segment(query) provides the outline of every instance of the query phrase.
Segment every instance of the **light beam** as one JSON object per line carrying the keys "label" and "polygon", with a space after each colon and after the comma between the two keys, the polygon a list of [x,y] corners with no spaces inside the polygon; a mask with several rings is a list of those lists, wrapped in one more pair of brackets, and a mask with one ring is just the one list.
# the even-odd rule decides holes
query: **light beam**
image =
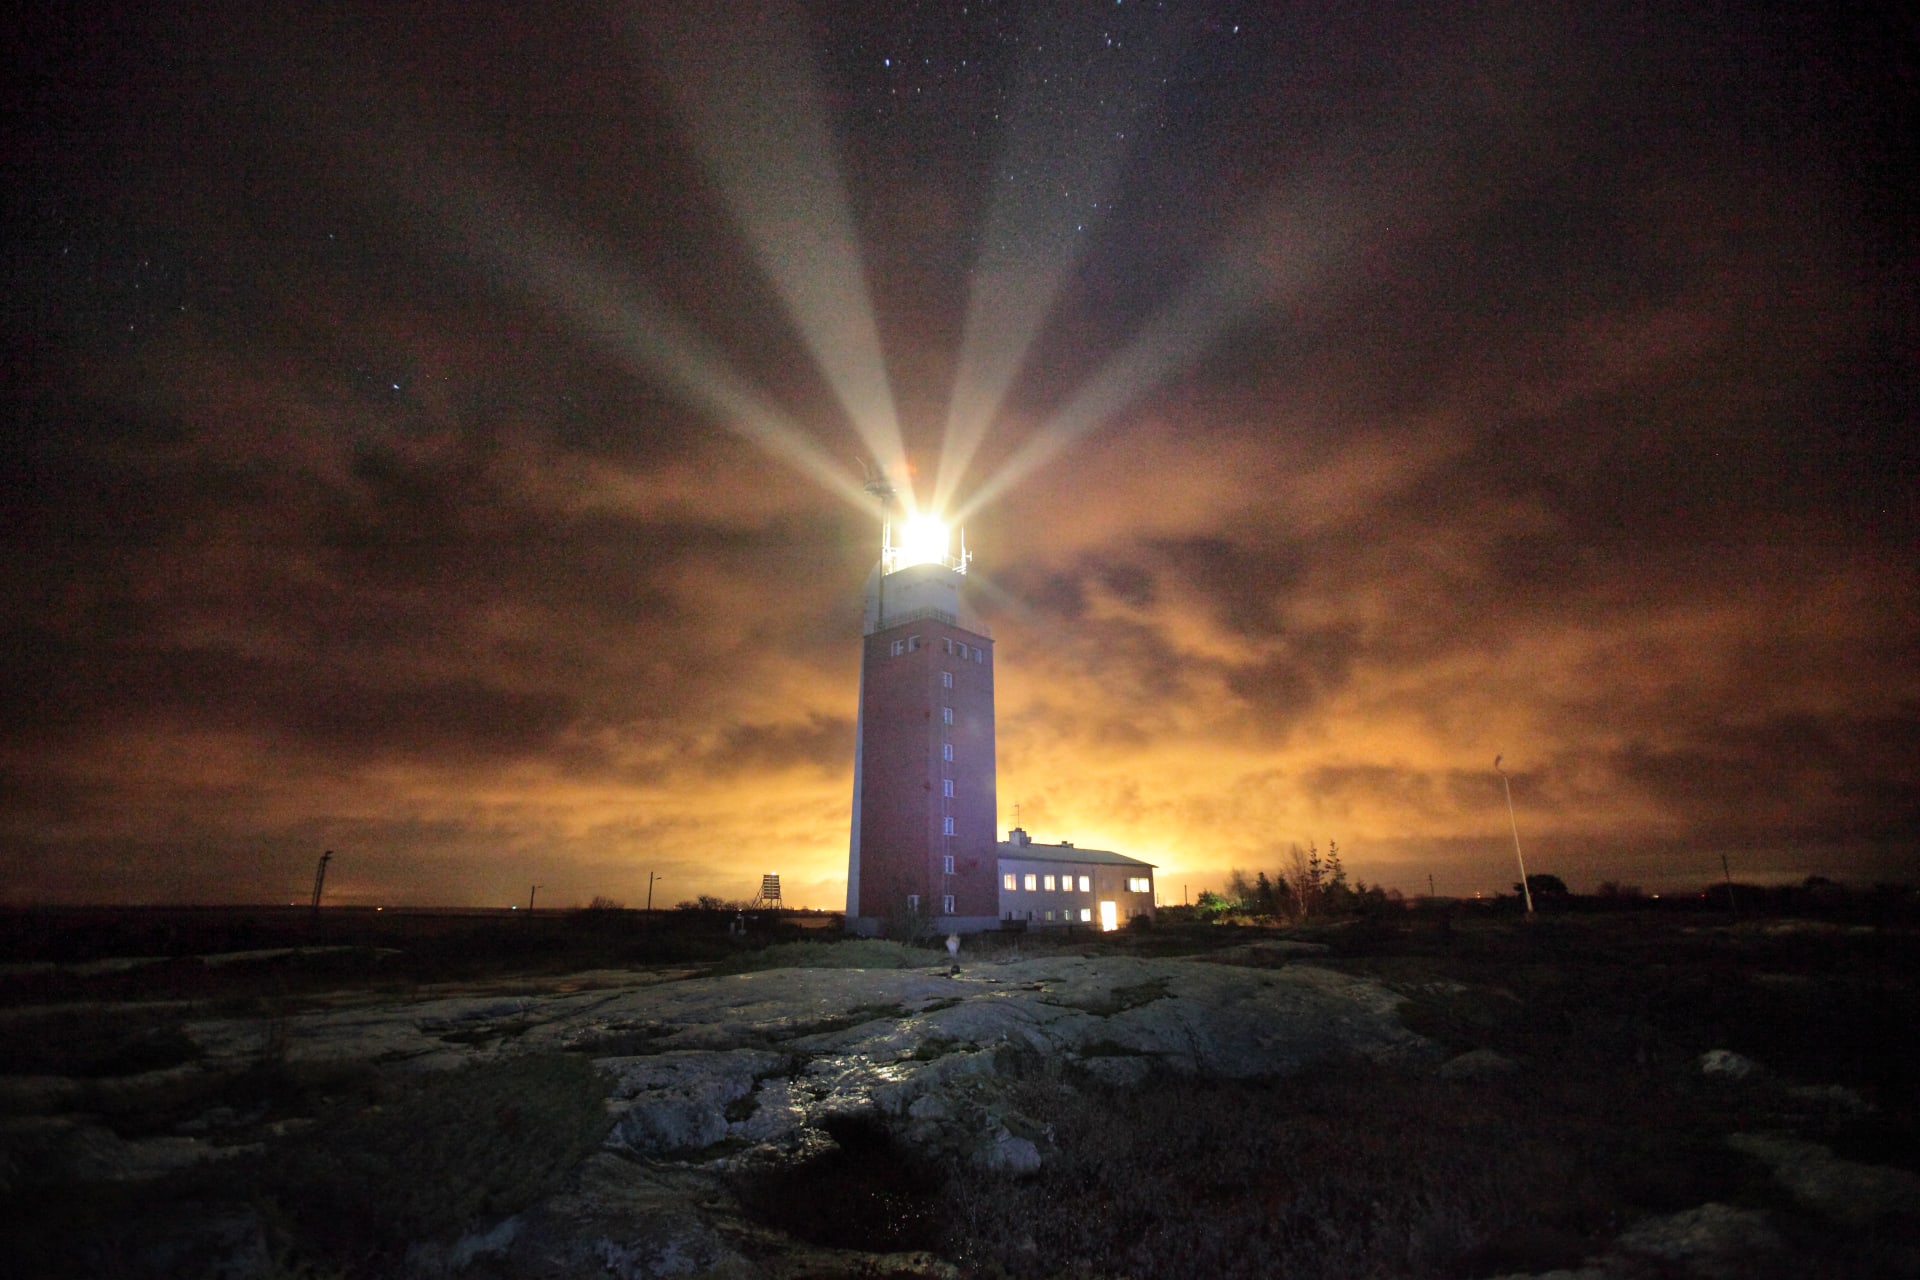
{"label": "light beam", "polygon": [[[1092,7],[1079,11],[1077,30],[1058,31],[1056,13],[1029,22],[1005,139],[994,169],[995,193],[980,241],[932,501],[935,512],[948,509],[1066,279],[1110,209],[1116,180],[1139,123],[1159,101],[1149,89],[1156,46],[1146,39],[1104,45],[1096,38],[1113,17]],[[1064,92],[1084,108],[1070,123],[1063,120],[1053,103]],[[1066,58],[1067,50],[1096,49],[1091,57]]]}
{"label": "light beam", "polygon": [[[635,7],[634,24],[667,75],[675,107],[711,177],[719,186],[755,255],[868,450],[887,474],[906,475],[906,458],[861,255],[836,158],[839,149],[825,122],[801,16],[783,0],[721,0],[703,5]],[[917,509],[910,491],[900,495],[909,512]]]}
{"label": "light beam", "polygon": [[663,382],[686,402],[865,512],[870,502],[843,462],[826,451],[816,440],[744,383],[710,342],[682,321],[646,289],[634,283],[618,283],[610,269],[589,260],[544,219],[496,194],[484,194],[470,183],[448,181],[440,209],[487,259],[568,318],[574,326],[633,370]]}

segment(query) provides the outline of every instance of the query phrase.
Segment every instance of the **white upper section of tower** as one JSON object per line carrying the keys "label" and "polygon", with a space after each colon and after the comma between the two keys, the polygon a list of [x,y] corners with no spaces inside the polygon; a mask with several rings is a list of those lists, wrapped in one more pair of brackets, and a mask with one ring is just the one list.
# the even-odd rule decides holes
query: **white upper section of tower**
{"label": "white upper section of tower", "polygon": [[932,530],[916,529],[917,518],[902,527],[907,536],[896,545],[890,524],[884,534],[881,562],[868,577],[865,594],[864,630],[867,634],[922,618],[939,619],[986,635],[985,630],[962,597],[961,588],[970,558],[963,545],[959,557],[947,555],[949,532],[935,521]]}

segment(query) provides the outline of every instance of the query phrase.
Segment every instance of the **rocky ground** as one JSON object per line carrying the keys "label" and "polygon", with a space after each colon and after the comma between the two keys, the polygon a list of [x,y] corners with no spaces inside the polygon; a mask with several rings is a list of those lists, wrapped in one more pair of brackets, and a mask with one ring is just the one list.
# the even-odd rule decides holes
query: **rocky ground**
{"label": "rocky ground", "polygon": [[[955,1265],[880,1230],[855,1249],[796,1234],[779,1201],[805,1202],[811,1215],[834,1156],[913,1179],[929,1168],[986,1180],[1034,1180],[1062,1155],[1063,1137],[1024,1080],[1138,1096],[1144,1125],[1163,1081],[1260,1081],[1361,1068],[1415,1081],[1490,1083],[1551,1066],[1417,1035],[1402,1016],[1411,987],[1316,965],[1314,944],[1271,941],[1195,959],[1059,953],[894,969],[788,968],[716,976],[669,970],[589,972],[558,981],[382,995],[345,993],[260,1015],[222,1016],[182,1005],[176,1025],[192,1048],[177,1065],[105,1079],[17,1075],[0,1080],[0,1183],[10,1195],[122,1198],[111,1225],[29,1256],[54,1269],[78,1260],[100,1273],[255,1276],[369,1269],[420,1275],[557,1276],[949,1274]],[[282,1225],[235,1181],[321,1186],[396,1178],[391,1167],[339,1174],[301,1144],[324,1118],[349,1111],[373,1149],[383,1114],[402,1126],[406,1099],[429,1097],[435,1081],[478,1080],[521,1065],[500,1100],[436,1123],[476,1130],[471,1160],[507,1162],[535,1149],[561,1163],[440,1213],[404,1250],[319,1261],[286,1255]],[[1804,1260],[1804,1231],[1756,1209],[1711,1202],[1630,1222],[1567,1274],[1595,1280],[1767,1273]],[[1731,1134],[1731,1149],[1765,1167],[1812,1221],[1892,1231],[1896,1257],[1920,1220],[1920,1175],[1844,1159],[1791,1130]],[[576,1122],[557,1085],[546,1102],[550,1064],[582,1062],[599,1118]],[[1766,1068],[1727,1053],[1699,1066],[1750,1088]],[[236,1087],[263,1074],[306,1082],[303,1109],[279,1094]],[[438,1140],[419,1138],[421,1179],[440,1180]],[[1871,1105],[1842,1089],[1805,1105],[1841,1109]],[[164,1212],[142,1202],[138,1189],[164,1185]]]}

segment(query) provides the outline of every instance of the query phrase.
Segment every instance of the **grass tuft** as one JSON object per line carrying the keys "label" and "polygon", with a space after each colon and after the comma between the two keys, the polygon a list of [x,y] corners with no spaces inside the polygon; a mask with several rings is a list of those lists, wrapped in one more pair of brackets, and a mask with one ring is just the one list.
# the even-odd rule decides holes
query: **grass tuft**
{"label": "grass tuft", "polygon": [[386,1101],[321,1124],[285,1146],[264,1172],[263,1189],[301,1238],[329,1257],[348,1260],[394,1253],[410,1242],[444,1236],[475,1220],[512,1213],[556,1189],[561,1178],[600,1143],[609,1124],[605,1110],[606,1080],[585,1060],[574,1056],[528,1055],[408,1080]]}
{"label": "grass tuft", "polygon": [[872,969],[907,969],[928,967],[936,961],[932,953],[896,942],[873,939],[855,939],[837,942],[802,941],[777,944],[731,957],[717,968],[719,972],[744,972],[788,968]]}

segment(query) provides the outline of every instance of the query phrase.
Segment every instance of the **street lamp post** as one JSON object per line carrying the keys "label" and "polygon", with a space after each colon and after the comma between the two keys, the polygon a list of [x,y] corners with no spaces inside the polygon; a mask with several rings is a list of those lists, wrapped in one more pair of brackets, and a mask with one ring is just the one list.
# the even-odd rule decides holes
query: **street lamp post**
{"label": "street lamp post", "polygon": [[1530,917],[1534,912],[1534,904],[1532,899],[1520,843],[1511,795],[1510,781],[1506,772],[1501,766],[1503,755],[1496,755],[1495,767],[1502,777],[1520,875],[1520,882],[1524,897],[1526,914]]}
{"label": "street lamp post", "polygon": [[650,915],[652,908],[653,888],[657,878],[655,873],[649,871],[649,884],[647,900],[647,910]]}

